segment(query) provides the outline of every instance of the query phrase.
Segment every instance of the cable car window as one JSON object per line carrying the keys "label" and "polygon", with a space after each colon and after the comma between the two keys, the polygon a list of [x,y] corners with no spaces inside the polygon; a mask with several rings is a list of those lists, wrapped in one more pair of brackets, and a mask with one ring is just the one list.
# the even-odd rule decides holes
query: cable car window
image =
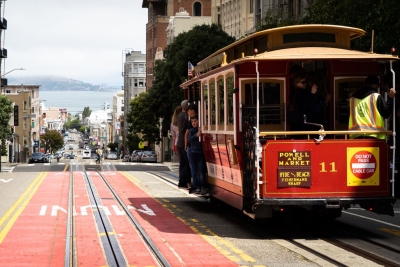
{"label": "cable car window", "polygon": [[209,117],[208,119],[208,86],[209,85],[205,84],[203,86],[203,99],[204,103],[203,112],[204,112],[203,117],[204,118],[203,123],[203,127],[204,125],[206,130],[209,123],[208,122]]}
{"label": "cable car window", "polygon": [[[281,83],[266,82],[259,84],[259,97],[260,113],[259,124],[280,124],[282,116],[281,91]],[[247,116],[256,116],[257,92],[257,83],[249,83],[245,85],[245,103],[246,107],[245,114]]]}
{"label": "cable car window", "polygon": [[210,113],[211,119],[210,125],[216,125],[216,93],[215,84],[215,80],[212,80],[210,84],[210,109],[211,115]]}
{"label": "cable car window", "polygon": [[219,125],[224,125],[225,121],[225,117],[224,113],[225,107],[224,103],[225,99],[224,94],[224,81],[225,80],[221,79],[219,80],[218,81],[218,90],[219,108]]}
{"label": "cable car window", "polygon": [[234,120],[233,113],[233,93],[234,89],[233,76],[226,78],[227,93],[227,97],[226,95],[227,101],[227,116],[228,116],[227,120],[227,124],[229,125],[233,125]]}
{"label": "cable car window", "polygon": [[289,43],[302,42],[323,42],[334,43],[336,42],[336,38],[335,34],[331,33],[311,32],[307,32],[309,33],[299,33],[283,34],[283,43],[285,44]]}

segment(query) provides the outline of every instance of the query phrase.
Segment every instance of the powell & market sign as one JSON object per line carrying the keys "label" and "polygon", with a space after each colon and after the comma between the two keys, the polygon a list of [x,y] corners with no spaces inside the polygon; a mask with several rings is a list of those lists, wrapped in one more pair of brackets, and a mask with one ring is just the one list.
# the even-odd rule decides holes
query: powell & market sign
{"label": "powell & market sign", "polygon": [[277,174],[278,184],[278,188],[291,187],[311,187],[311,151],[278,151],[278,170]]}

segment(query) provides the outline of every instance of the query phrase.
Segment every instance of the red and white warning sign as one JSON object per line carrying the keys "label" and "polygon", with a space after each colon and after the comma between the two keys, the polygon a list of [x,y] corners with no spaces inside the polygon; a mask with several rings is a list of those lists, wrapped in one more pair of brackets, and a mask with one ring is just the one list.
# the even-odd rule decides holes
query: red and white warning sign
{"label": "red and white warning sign", "polygon": [[371,153],[367,151],[360,151],[356,153],[355,153],[351,159],[350,164],[351,162],[351,169],[353,174],[357,177],[361,179],[366,179],[371,177],[376,171],[376,160],[375,156]]}
{"label": "red and white warning sign", "polygon": [[360,186],[375,185],[379,185],[379,148],[375,147],[369,147],[365,148],[348,148],[347,152],[348,170],[347,177],[347,181],[349,186]]}

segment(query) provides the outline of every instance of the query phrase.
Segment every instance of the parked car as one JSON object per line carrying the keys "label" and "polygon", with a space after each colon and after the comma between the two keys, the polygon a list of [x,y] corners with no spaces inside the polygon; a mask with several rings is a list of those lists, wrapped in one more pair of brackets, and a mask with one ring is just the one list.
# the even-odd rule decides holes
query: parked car
{"label": "parked car", "polygon": [[130,160],[132,162],[139,162],[141,158],[142,152],[143,151],[136,151],[136,150],[132,152]]}
{"label": "parked car", "polygon": [[130,156],[128,155],[126,155],[124,156],[122,161],[125,162],[130,162]]}
{"label": "parked car", "polygon": [[68,159],[70,154],[64,153],[63,155],[64,159]]}
{"label": "parked car", "polygon": [[29,163],[44,163],[48,162],[46,155],[40,152],[34,152],[29,158]]}
{"label": "parked car", "polygon": [[72,154],[71,154],[67,157],[70,159],[75,159],[76,157],[76,155]]}
{"label": "parked car", "polygon": [[154,151],[143,151],[143,152],[140,158],[141,162],[157,162],[157,156]]}
{"label": "parked car", "polygon": [[116,153],[112,152],[111,152],[107,154],[106,158],[112,160],[117,160],[118,158]]}

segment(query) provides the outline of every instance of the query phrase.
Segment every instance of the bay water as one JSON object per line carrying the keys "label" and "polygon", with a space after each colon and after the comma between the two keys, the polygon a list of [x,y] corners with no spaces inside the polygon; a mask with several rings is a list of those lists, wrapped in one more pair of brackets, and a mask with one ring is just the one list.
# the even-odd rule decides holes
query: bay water
{"label": "bay water", "polygon": [[39,99],[44,102],[45,108],[53,107],[62,108],[67,108],[68,113],[74,114],[83,112],[84,107],[89,107],[93,111],[100,110],[104,108],[105,102],[107,102],[110,109],[112,109],[113,96],[117,94],[117,91],[109,92],[87,91],[39,91]]}

